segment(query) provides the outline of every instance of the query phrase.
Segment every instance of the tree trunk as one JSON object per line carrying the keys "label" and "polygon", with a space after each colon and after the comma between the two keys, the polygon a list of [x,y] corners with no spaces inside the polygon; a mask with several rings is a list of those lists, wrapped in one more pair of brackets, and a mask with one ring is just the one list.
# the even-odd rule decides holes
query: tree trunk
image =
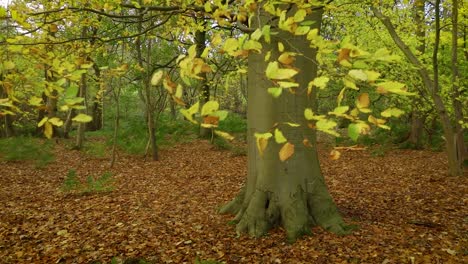
{"label": "tree trunk", "polygon": [[[11,115],[7,114],[3,117],[4,134],[3,132],[2,134],[0,129],[0,137],[1,137],[3,133],[5,137],[12,137],[15,135],[15,131],[13,125],[13,118]],[[4,98],[8,97],[6,90],[4,90],[3,86],[0,86],[0,98]],[[0,75],[0,81],[3,81],[3,77],[4,76]],[[0,126],[1,128],[1,124]]]}
{"label": "tree trunk", "polygon": [[[199,93],[200,103],[200,107],[201,107],[207,102],[210,100],[210,88],[208,84],[207,75],[206,73],[202,73],[198,75],[202,78],[201,82],[201,85]],[[196,32],[195,37],[197,56],[197,57],[201,57],[202,54],[206,47],[206,31],[204,30],[200,30]],[[205,138],[209,137],[211,134],[211,129],[200,126],[199,135],[200,137]]]}
{"label": "tree trunk", "polygon": [[461,101],[461,93],[459,85],[460,79],[460,74],[458,68],[458,46],[457,42],[458,38],[458,0],[453,0],[452,5],[452,51],[451,55],[452,87],[452,103],[454,111],[455,119],[455,130],[456,132],[454,137],[458,158],[459,163],[459,167],[463,168],[463,163],[466,158],[466,145],[464,141],[464,129],[459,122],[464,120],[463,107]]}
{"label": "tree trunk", "polygon": [[[154,106],[152,101],[151,90],[150,78],[151,58],[151,40],[149,39],[146,40],[147,45],[146,50],[146,67],[145,67],[142,53],[143,47],[143,41],[141,41],[142,36],[138,36],[136,40],[136,45],[137,57],[138,63],[140,67],[145,69],[142,78],[142,84],[145,94],[144,98],[146,109],[146,119],[148,131],[149,141],[151,148],[151,152],[152,160],[155,161],[159,160],[158,153],[158,148],[156,140],[155,127],[153,113],[154,115]],[[142,24],[143,15],[140,14],[138,26],[138,31],[141,32],[143,31]]]}
{"label": "tree trunk", "polygon": [[[86,123],[80,122],[79,121],[76,139],[75,148],[80,150],[83,146],[85,129],[86,127]],[[85,73],[81,75],[80,87],[79,90],[79,97],[85,98],[85,102],[86,101],[87,83],[87,77]],[[84,113],[84,110],[79,110],[79,113]]]}
{"label": "tree trunk", "polygon": [[[421,101],[418,97],[413,97],[413,104],[411,116],[411,127],[410,134],[408,140],[409,145],[411,148],[420,149],[422,148],[422,138],[425,118],[422,112],[418,110],[418,106],[420,105]],[[425,6],[425,0],[415,0],[413,7],[413,15],[414,21],[416,25],[416,33],[417,39],[419,43],[416,49],[422,56],[425,52],[425,37],[426,33],[425,24],[424,10]],[[425,96],[425,92],[421,90],[419,92],[421,97]]]}
{"label": "tree trunk", "polygon": [[92,117],[93,117],[92,121],[88,123],[86,127],[88,131],[94,131],[101,130],[103,126],[102,118],[103,114],[102,109],[103,109],[102,104],[103,106],[104,91],[100,90],[101,76],[101,72],[97,64],[95,63],[94,62],[93,67],[96,78],[98,81],[98,91],[96,95],[94,96],[92,110]]}
{"label": "tree trunk", "polygon": [[[413,109],[411,115],[411,129],[410,134],[408,140],[409,145],[407,145],[411,148],[418,149],[422,149],[423,146],[422,137],[424,129],[424,123],[425,119],[421,112],[417,110],[417,106],[413,106]],[[413,99],[416,100],[418,99]]]}
{"label": "tree trunk", "polygon": [[76,110],[74,109],[70,109],[68,112],[66,120],[63,127],[63,137],[67,139],[69,138],[69,134],[71,130],[72,126],[72,119],[76,114]]}
{"label": "tree trunk", "polygon": [[[270,44],[263,43],[263,54],[250,54],[248,61],[249,66],[248,75],[248,107],[247,111],[248,127],[248,173],[246,185],[235,199],[221,208],[220,213],[236,213],[237,232],[245,232],[256,237],[266,234],[269,229],[275,226],[280,225],[286,229],[288,241],[293,241],[305,234],[309,234],[311,225],[319,225],[330,231],[337,233],[346,233],[347,229],[328,191],[320,169],[316,146],[316,140],[315,131],[309,128],[304,117],[304,109],[308,107],[316,108],[316,95],[307,97],[305,92],[308,82],[317,75],[317,65],[315,60],[316,50],[309,47],[309,43],[303,37],[293,37],[288,34],[281,32],[273,37]],[[267,88],[271,87],[273,83],[265,78],[265,70],[268,62],[263,61],[267,50],[276,50],[279,39],[284,43],[291,43],[294,47],[288,46],[289,50],[293,49],[305,55],[297,58],[295,66],[301,70],[296,79],[301,88],[294,94],[285,91],[277,100],[267,93]],[[277,122],[289,120],[300,123],[302,127],[294,128],[288,126],[280,127],[290,143],[295,145],[295,152],[291,158],[284,162],[280,161],[278,155],[280,146],[271,140],[262,157],[258,151],[254,133],[263,133],[271,130]],[[320,27],[322,11],[313,11],[310,19],[315,20],[314,26]],[[302,143],[305,138],[312,143],[314,147],[307,147]],[[260,19],[264,24],[269,17],[261,13]],[[278,55],[273,53],[272,59]]]}

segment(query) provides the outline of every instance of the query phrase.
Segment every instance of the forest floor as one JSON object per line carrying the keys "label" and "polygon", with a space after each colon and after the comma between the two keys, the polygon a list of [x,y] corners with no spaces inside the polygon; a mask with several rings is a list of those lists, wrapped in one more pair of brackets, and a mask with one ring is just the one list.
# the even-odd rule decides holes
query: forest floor
{"label": "forest floor", "polygon": [[[359,229],[350,235],[337,236],[314,226],[312,236],[305,237],[292,244],[286,243],[284,230],[276,229],[258,240],[245,235],[237,237],[234,226],[227,224],[234,217],[215,213],[218,207],[235,197],[243,183],[246,172],[246,157],[219,150],[205,141],[198,140],[161,150],[159,162],[145,161],[142,157],[120,154],[114,169],[109,169],[109,159],[92,157],[81,152],[69,150],[59,143],[55,148],[56,160],[43,168],[36,168],[32,162],[0,162],[0,263],[112,263],[138,263],[137,258],[145,259],[149,263],[194,263],[196,258],[231,263],[468,263],[468,178],[448,178],[444,154],[429,151],[393,150],[380,157],[371,155],[369,151],[342,151],[341,159],[333,161],[328,158],[328,151],[321,151],[322,167],[329,188],[347,223],[359,225]],[[114,180],[112,191],[86,194],[62,191],[69,169],[74,169],[80,179],[110,171]]]}

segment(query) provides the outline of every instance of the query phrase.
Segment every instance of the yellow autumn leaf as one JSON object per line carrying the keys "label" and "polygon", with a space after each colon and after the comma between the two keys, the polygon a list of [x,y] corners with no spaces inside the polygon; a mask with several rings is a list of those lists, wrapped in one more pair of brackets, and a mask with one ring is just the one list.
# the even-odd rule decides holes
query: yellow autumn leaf
{"label": "yellow autumn leaf", "polygon": [[201,116],[205,116],[210,114],[213,113],[219,109],[219,103],[217,101],[213,101],[213,100],[205,103],[202,107],[201,112]]}
{"label": "yellow autumn leaf", "polygon": [[276,128],[274,132],[274,136],[276,143],[281,144],[287,142],[287,140],[282,132],[277,128]]}
{"label": "yellow autumn leaf", "polygon": [[279,68],[278,62],[274,61],[269,63],[266,70],[266,75],[269,79],[280,80],[289,79],[296,75],[298,71],[294,69],[283,68]]}
{"label": "yellow autumn leaf", "polygon": [[152,77],[151,80],[151,85],[155,86],[159,84],[163,76],[163,71],[159,70],[160,71],[155,72]]}
{"label": "yellow autumn leaf", "polygon": [[269,138],[271,138],[273,136],[272,134],[268,132],[269,133],[255,133],[254,135],[256,139],[256,143],[260,156],[263,156],[264,151],[266,148],[268,144]]}
{"label": "yellow autumn leaf", "polygon": [[51,123],[47,122],[45,122],[44,127],[44,134],[49,140],[52,137],[53,133],[53,127]]}
{"label": "yellow autumn leaf", "polygon": [[231,135],[229,133],[217,130],[215,130],[214,133],[219,136],[225,139],[230,141],[234,139],[235,138]]}
{"label": "yellow autumn leaf", "polygon": [[356,101],[356,105],[359,109],[363,108],[367,108],[369,106],[370,102],[369,96],[368,93],[363,93],[359,95]]}
{"label": "yellow autumn leaf", "polygon": [[48,122],[55,126],[58,126],[59,127],[63,125],[63,121],[56,117],[54,117],[49,119],[48,118]]}
{"label": "yellow autumn leaf", "polygon": [[341,154],[340,152],[334,149],[330,152],[330,155],[329,156],[331,160],[338,160],[340,158]]}
{"label": "yellow autumn leaf", "polygon": [[79,114],[72,119],[72,120],[78,122],[85,123],[90,122],[92,121],[92,117],[88,115],[84,114]]}

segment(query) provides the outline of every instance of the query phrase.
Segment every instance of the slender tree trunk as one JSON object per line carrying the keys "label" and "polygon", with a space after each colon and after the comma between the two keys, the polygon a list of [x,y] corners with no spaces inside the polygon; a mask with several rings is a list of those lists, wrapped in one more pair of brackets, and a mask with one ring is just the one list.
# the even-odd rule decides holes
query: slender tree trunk
{"label": "slender tree trunk", "polygon": [[[7,114],[1,119],[3,119],[4,131],[4,136],[7,137],[12,137],[16,134],[15,133],[13,125],[13,120],[12,116]],[[0,98],[4,98],[8,97],[8,95],[6,91],[4,90],[3,86],[0,86]],[[3,81],[3,76],[0,76],[0,81]],[[1,137],[1,133],[0,134]]]}
{"label": "slender tree trunk", "polygon": [[[284,32],[274,35],[270,44],[263,43],[263,54],[250,54],[248,61],[249,66],[248,75],[248,108],[247,112],[248,126],[248,173],[246,185],[235,199],[221,208],[220,213],[232,213],[236,215],[237,232],[244,232],[257,237],[263,235],[273,226],[280,225],[286,229],[288,241],[293,241],[304,234],[308,234],[312,225],[319,225],[330,231],[337,233],[346,233],[347,229],[328,190],[320,169],[317,153],[315,131],[307,127],[307,122],[304,117],[304,109],[308,107],[316,108],[316,95],[306,96],[305,88],[310,80],[314,79],[317,73],[316,52],[305,38],[292,36]],[[300,87],[295,94],[284,92],[277,100],[267,93],[267,88],[271,87],[271,82],[265,78],[265,70],[268,62],[263,61],[267,50],[275,51],[279,40],[283,43],[292,43],[287,49],[298,51],[304,55],[297,58],[294,66],[302,70],[296,79]],[[280,161],[278,155],[280,146],[271,140],[262,157],[257,148],[254,133],[263,133],[271,130],[278,121],[293,120],[302,124],[301,128],[292,128],[288,126],[280,127],[290,143],[295,145],[295,154],[285,162]],[[315,21],[314,26],[320,28],[322,11],[314,11],[309,19]],[[254,21],[260,20],[262,24],[267,22],[269,16],[261,13]],[[308,140],[315,146],[307,148],[303,143],[304,138]],[[279,54],[272,53],[272,59]]]}
{"label": "slender tree trunk", "polygon": [[[80,149],[83,147],[84,137],[86,127],[86,123],[80,122],[79,121],[76,139],[75,147],[76,149]],[[87,88],[87,77],[85,73],[81,75],[81,78],[79,92],[79,97],[86,98]],[[86,111],[84,110],[79,110],[79,113],[83,113]]]}
{"label": "slender tree trunk", "polygon": [[452,102],[454,111],[455,119],[455,128],[456,134],[454,138],[457,151],[458,159],[459,163],[459,167],[463,168],[463,162],[467,158],[467,154],[466,146],[464,140],[464,129],[459,122],[464,120],[463,111],[463,107],[461,101],[461,94],[459,85],[460,79],[460,74],[458,68],[458,46],[457,42],[458,38],[458,0],[452,0],[452,51],[451,56],[452,86]]}
{"label": "slender tree trunk", "polygon": [[438,63],[437,59],[438,49],[438,42],[440,34],[440,28],[438,24],[439,20],[439,8],[440,0],[436,0],[436,38],[433,56],[434,79],[432,79],[427,69],[414,54],[411,50],[402,40],[395,29],[389,18],[385,16],[376,8],[372,6],[371,8],[374,14],[384,25],[395,43],[413,65],[417,68],[426,89],[430,95],[434,103],[439,118],[442,125],[446,142],[445,146],[448,160],[449,170],[449,174],[452,176],[459,176],[463,174],[463,170],[460,164],[456,143],[454,139],[456,135],[447,110],[439,91],[438,76]]}
{"label": "slender tree trunk", "polygon": [[120,122],[120,101],[121,87],[121,83],[119,83],[119,87],[117,88],[117,92],[114,92],[114,96],[116,108],[116,112],[114,120],[113,144],[112,146],[110,168],[113,168],[114,165],[116,160],[117,150],[117,138],[119,130]]}
{"label": "slender tree trunk", "polygon": [[67,117],[64,124],[63,131],[63,137],[68,139],[69,138],[69,134],[71,130],[72,126],[72,119],[76,114],[76,110],[74,109],[70,109],[68,112]]}
{"label": "slender tree trunk", "polygon": [[[200,107],[201,107],[207,102],[210,100],[210,86],[208,85],[207,74],[202,72],[199,76],[202,78],[201,82],[200,93],[199,91],[200,97],[199,95],[200,101]],[[202,54],[206,47],[206,31],[204,30],[200,30],[196,32],[195,37],[196,47],[197,53],[197,57],[201,57]],[[199,134],[201,138],[206,138],[210,136],[211,136],[211,129],[200,126]]]}
{"label": "slender tree trunk", "polygon": [[[146,61],[147,64],[145,68],[142,54],[143,44],[141,40],[142,36],[138,36],[136,40],[136,46],[138,59],[138,63],[140,67],[145,69],[142,79],[142,85],[145,92],[146,118],[149,140],[149,144],[151,147],[151,156],[153,161],[157,161],[159,159],[158,154],[158,148],[156,140],[155,127],[153,112],[154,110],[151,93],[150,75],[151,55],[151,40],[146,40],[147,44],[146,50],[147,54]],[[138,27],[139,32],[142,32],[142,15],[139,22]]]}
{"label": "slender tree trunk", "polygon": [[100,70],[97,64],[93,64],[93,68],[95,73],[96,78],[98,81],[98,91],[96,95],[94,97],[92,103],[92,114],[93,120],[89,123],[88,123],[86,128],[90,131],[94,131],[101,130],[102,128],[102,104],[104,96],[104,93],[101,94],[100,84],[101,80],[101,75]]}
{"label": "slender tree trunk", "polygon": [[[418,108],[420,105],[420,100],[418,97],[414,97],[413,99],[411,119],[411,126],[410,135],[408,139],[408,142],[411,147],[417,149],[422,149],[422,137],[423,133],[425,116]],[[419,44],[416,49],[421,55],[425,53],[425,37],[426,33],[424,11],[425,13],[425,0],[416,0],[413,5],[413,16],[416,26],[416,34]],[[421,89],[419,92],[422,97],[426,95]]]}

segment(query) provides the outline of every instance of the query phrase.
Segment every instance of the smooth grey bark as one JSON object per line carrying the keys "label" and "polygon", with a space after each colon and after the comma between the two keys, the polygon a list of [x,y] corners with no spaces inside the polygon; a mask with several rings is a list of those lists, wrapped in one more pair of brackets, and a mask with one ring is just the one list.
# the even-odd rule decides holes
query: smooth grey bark
{"label": "smooth grey bark", "polygon": [[[315,131],[309,128],[303,114],[306,107],[316,108],[316,95],[306,96],[307,83],[317,75],[316,50],[311,48],[308,41],[302,37],[295,37],[281,31],[278,35],[273,35],[271,44],[263,43],[263,52],[259,54],[250,54],[248,61],[248,105],[247,109],[248,129],[248,172],[246,184],[237,197],[220,209],[220,213],[230,213],[235,214],[236,229],[238,233],[247,233],[256,237],[266,234],[268,230],[276,226],[284,227],[289,241],[293,241],[305,234],[310,233],[311,226],[317,225],[335,233],[341,234],[346,233],[348,229],[341,217],[334,202],[329,193],[322,175],[317,154]],[[285,49],[302,53],[304,56],[298,56],[294,66],[301,70],[295,79],[300,85],[295,94],[285,91],[277,100],[267,93],[267,88],[272,87],[272,82],[265,77],[265,70],[268,63],[264,61],[265,54],[269,50],[273,51],[272,58],[278,57],[277,48],[278,40],[287,45]],[[295,145],[295,154],[285,162],[280,162],[278,154],[280,146],[271,139],[262,157],[257,150],[254,132],[263,133],[272,130],[276,122],[287,121],[300,123],[302,127],[296,128],[285,126],[280,127],[289,142]],[[313,25],[319,28],[323,11],[314,10],[309,20],[316,21]],[[269,16],[260,12],[260,17],[255,17],[252,21],[260,20],[263,24],[268,23]],[[303,139],[308,139],[314,147],[306,147],[303,143]],[[256,27],[262,27],[256,23]]]}
{"label": "smooth grey bark", "polygon": [[[389,18],[381,13],[376,7],[372,6],[370,7],[375,16],[380,20],[387,30],[394,42],[413,66],[416,68],[423,82],[425,88],[430,95],[435,106],[439,118],[443,128],[444,136],[446,141],[445,145],[449,168],[449,174],[452,176],[459,176],[463,175],[463,170],[458,153],[456,142],[456,134],[446,107],[442,98],[439,92],[438,73],[438,63],[437,59],[438,49],[438,42],[440,31],[439,32],[440,27],[436,25],[436,38],[432,60],[434,73],[434,78],[431,78],[428,68],[425,67],[406,44],[399,36]],[[440,1],[437,0],[435,5],[436,9],[436,24],[438,24],[439,18],[438,13]]]}

